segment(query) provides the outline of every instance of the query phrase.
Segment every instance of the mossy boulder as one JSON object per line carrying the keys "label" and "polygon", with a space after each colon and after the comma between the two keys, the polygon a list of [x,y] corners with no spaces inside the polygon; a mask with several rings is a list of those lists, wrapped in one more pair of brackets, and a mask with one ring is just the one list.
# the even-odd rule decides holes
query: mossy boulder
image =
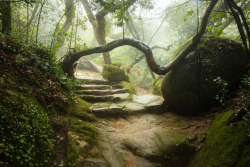
{"label": "mossy boulder", "polygon": [[189,167],[201,167],[199,166],[206,167],[216,166],[235,167],[247,167],[250,163],[250,159],[249,155],[250,151],[250,144],[249,135],[246,128],[243,123],[239,122],[232,122],[237,115],[233,110],[217,115],[210,128],[210,132],[202,147],[202,149],[194,156],[189,165]]}
{"label": "mossy boulder", "polygon": [[162,81],[164,79],[159,79],[154,83],[153,88],[153,94],[158,95],[162,95],[161,87]]}
{"label": "mossy boulder", "polygon": [[[225,81],[231,86],[237,82],[235,82],[240,76],[242,72],[245,68],[247,64],[244,50],[241,44],[235,42],[231,40],[211,36],[209,37],[203,37],[198,47],[184,58],[184,60],[170,72],[165,75],[161,87],[162,93],[167,105],[172,111],[184,114],[195,114],[208,109],[216,103],[215,98],[214,98],[218,93],[220,89],[214,80],[219,77]],[[192,41],[189,41],[184,44],[186,46]],[[185,47],[181,46],[183,50]],[[174,55],[177,56],[178,54]]]}
{"label": "mossy boulder", "polygon": [[126,73],[125,68],[119,64],[114,64],[110,65],[104,65],[102,75],[103,73],[103,78],[108,80],[108,81],[116,83],[119,82],[124,81],[129,82],[129,78],[127,74]]}

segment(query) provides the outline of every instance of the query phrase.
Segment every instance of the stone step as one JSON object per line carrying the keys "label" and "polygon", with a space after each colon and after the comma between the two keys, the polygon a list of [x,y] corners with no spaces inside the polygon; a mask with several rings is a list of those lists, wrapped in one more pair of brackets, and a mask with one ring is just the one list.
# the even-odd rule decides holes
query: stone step
{"label": "stone step", "polygon": [[115,116],[119,116],[135,114],[148,113],[158,113],[162,112],[162,107],[163,99],[159,97],[159,98],[156,97],[152,98],[152,100],[147,103],[139,103],[142,101],[136,102],[137,100],[134,96],[133,101],[130,101],[128,100],[116,103],[108,102],[110,103],[96,103],[92,105],[89,109],[94,115],[98,117]]}
{"label": "stone step", "polygon": [[99,95],[97,96],[102,95],[110,95],[124,93],[128,93],[129,91],[130,90],[123,88],[125,89],[115,89],[99,90],[94,90],[96,89],[90,90],[84,90],[78,91],[80,90],[75,91],[76,94],[85,95]]}
{"label": "stone step", "polygon": [[75,90],[94,90],[92,89],[99,90],[112,89],[112,86],[108,85],[76,85],[75,88]]}
{"label": "stone step", "polygon": [[85,84],[89,84],[88,85],[90,84],[97,85],[108,85],[111,83],[109,81],[100,79],[77,79],[78,81],[77,82],[83,85]]}
{"label": "stone step", "polygon": [[129,99],[130,94],[128,93],[124,93],[120,94],[106,95],[101,96],[89,95],[79,95],[80,98],[86,101],[91,102],[116,102],[121,101],[127,99]]}
{"label": "stone step", "polygon": [[75,90],[94,90],[92,89],[98,90],[113,89],[123,89],[123,86],[118,84],[114,85],[96,85],[90,84],[92,85],[86,84],[84,85],[77,85],[75,86]]}

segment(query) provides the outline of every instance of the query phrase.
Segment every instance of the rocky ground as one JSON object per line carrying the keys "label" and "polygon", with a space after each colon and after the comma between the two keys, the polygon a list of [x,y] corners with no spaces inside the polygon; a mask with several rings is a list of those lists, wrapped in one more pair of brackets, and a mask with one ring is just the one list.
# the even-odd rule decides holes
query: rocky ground
{"label": "rocky ground", "polygon": [[91,72],[78,73],[77,79],[81,80],[76,88],[76,93],[83,99],[94,104],[88,109],[97,117],[97,121],[93,124],[97,127],[99,134],[96,140],[96,145],[90,150],[88,158],[85,159],[84,165],[90,167],[104,167],[108,166],[117,167],[141,167],[174,166],[183,166],[187,165],[189,158],[200,146],[196,140],[203,140],[205,132],[207,131],[213,116],[212,114],[195,118],[181,116],[168,112],[162,111],[162,105],[163,101],[162,97],[149,94],[140,96],[129,94],[128,90],[123,88],[118,85],[112,85],[102,78],[101,75],[93,75]]}

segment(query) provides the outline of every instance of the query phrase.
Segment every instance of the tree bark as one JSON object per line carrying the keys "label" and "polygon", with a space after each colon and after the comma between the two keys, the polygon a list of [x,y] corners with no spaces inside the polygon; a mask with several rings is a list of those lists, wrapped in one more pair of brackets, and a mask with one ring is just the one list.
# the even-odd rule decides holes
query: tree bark
{"label": "tree bark", "polygon": [[[105,27],[106,27],[105,16],[109,13],[105,11],[104,10],[100,11],[95,15],[93,13],[90,5],[88,2],[88,0],[83,0],[81,1],[85,10],[87,14],[88,19],[92,26],[94,33],[94,35],[99,45],[105,45],[106,43],[106,36]],[[108,52],[103,52],[105,53],[102,53],[105,65],[106,64],[111,64],[111,61],[110,56]]]}
{"label": "tree bark", "polygon": [[159,75],[163,75],[170,71],[171,70],[177,65],[193,50],[197,47],[201,38],[205,32],[206,27],[208,20],[209,17],[212,11],[218,0],[211,0],[210,4],[206,10],[204,15],[201,21],[201,25],[197,34],[194,36],[190,45],[186,47],[186,49],[175,59],[171,62],[165,66],[161,67],[156,63],[153,56],[152,51],[148,46],[141,42],[133,39],[124,39],[116,40],[105,45],[77,52],[77,53],[71,55],[67,55],[63,61],[62,63],[62,67],[64,70],[64,72],[68,73],[69,77],[74,72],[66,69],[73,69],[73,64],[81,58],[81,57],[96,53],[108,52],[118,47],[126,45],[129,45],[136,48],[142,52],[143,52],[146,58],[147,62],[149,66],[152,71]]}

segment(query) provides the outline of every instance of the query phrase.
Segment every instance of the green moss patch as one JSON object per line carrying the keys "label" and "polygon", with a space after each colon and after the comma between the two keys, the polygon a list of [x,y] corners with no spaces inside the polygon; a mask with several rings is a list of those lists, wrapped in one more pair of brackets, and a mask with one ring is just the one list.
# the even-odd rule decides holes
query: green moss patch
{"label": "green moss patch", "polygon": [[209,135],[205,141],[201,150],[194,157],[188,167],[197,167],[204,166],[202,167],[220,166],[233,167],[237,166],[242,167],[247,167],[250,163],[250,156],[249,158],[250,147],[249,136],[247,135],[247,131],[244,125],[240,123],[236,125],[231,124],[230,122],[234,116],[234,111],[232,110],[225,113],[217,115],[211,126]]}
{"label": "green moss patch", "polygon": [[70,124],[68,136],[68,140],[67,163],[68,166],[79,166],[83,165],[84,161],[84,160],[88,155],[88,153],[93,146],[95,141],[95,138],[98,133],[98,130],[89,122],[83,121],[79,119],[75,118],[70,118]]}
{"label": "green moss patch", "polygon": [[135,94],[136,94],[136,92],[135,88],[131,83],[124,81],[119,84],[121,85],[125,88],[129,90],[129,94],[132,94],[130,95]]}
{"label": "green moss patch", "polygon": [[129,78],[128,75],[127,75],[124,67],[120,65],[105,65],[103,68],[103,69],[102,73],[104,78],[111,82],[115,82],[114,83],[118,82],[125,81],[129,82]]}
{"label": "green moss patch", "polygon": [[84,121],[92,121],[96,120],[95,116],[91,114],[88,113],[88,111],[92,104],[89,103],[79,98],[76,101],[76,103],[71,105],[67,110],[67,112],[71,115],[69,116],[74,117],[80,119]]}
{"label": "green moss patch", "polygon": [[158,95],[162,95],[161,86],[162,80],[164,79],[160,79],[157,81],[156,82],[154,85],[153,90],[153,94]]}

